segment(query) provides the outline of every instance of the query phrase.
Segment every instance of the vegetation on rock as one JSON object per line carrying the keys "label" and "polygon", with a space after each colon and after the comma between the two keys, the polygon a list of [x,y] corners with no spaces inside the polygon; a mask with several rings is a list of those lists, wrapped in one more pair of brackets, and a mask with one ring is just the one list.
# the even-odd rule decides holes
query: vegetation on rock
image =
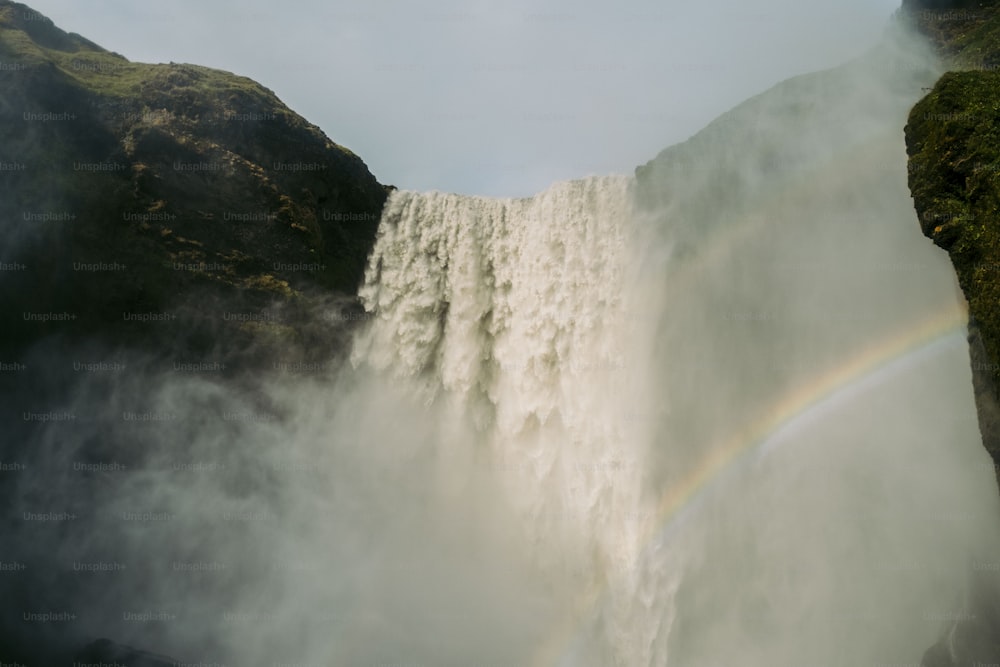
{"label": "vegetation on rock", "polygon": [[913,14],[921,29],[930,36],[953,71],[947,72],[911,111],[905,131],[907,150],[910,157],[909,185],[923,233],[949,253],[970,311],[969,335],[976,402],[984,445],[996,463],[1000,463],[1000,278],[1000,119],[1000,5],[985,3],[968,12],[948,14],[945,20],[934,22],[935,14],[922,11]]}
{"label": "vegetation on rock", "polygon": [[[79,36],[64,32],[26,5],[0,0],[0,230],[7,242],[0,259],[7,269],[0,273],[3,344],[13,350],[47,334],[107,333],[145,343],[189,337],[188,349],[210,347],[219,334],[256,333],[242,321],[226,322],[225,313],[281,309],[281,323],[265,315],[257,320],[295,336],[312,305],[307,294],[353,294],[361,278],[387,193],[361,160],[286,107],[271,91],[245,77],[194,65],[134,63]],[[176,322],[151,330],[121,326],[126,313],[184,311]],[[50,313],[66,314],[69,319],[44,321]],[[200,301],[206,309],[183,306]]]}
{"label": "vegetation on rock", "polygon": [[944,75],[930,94],[914,106],[906,130],[906,141],[911,158],[909,182],[922,228],[925,234],[950,253],[961,286],[969,301],[970,313],[982,332],[990,358],[1000,359],[1000,229],[997,218],[1000,207],[1000,105],[1000,72],[951,72]]}

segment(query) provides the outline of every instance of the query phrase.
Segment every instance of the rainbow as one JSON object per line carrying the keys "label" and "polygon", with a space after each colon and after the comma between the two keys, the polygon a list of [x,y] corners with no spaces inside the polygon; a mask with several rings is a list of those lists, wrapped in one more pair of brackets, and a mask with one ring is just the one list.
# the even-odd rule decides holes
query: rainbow
{"label": "rainbow", "polygon": [[747,453],[765,445],[776,435],[797,421],[825,406],[839,396],[885,368],[920,354],[945,339],[964,330],[966,319],[963,309],[957,305],[924,320],[900,335],[890,337],[868,348],[844,364],[806,383],[778,401],[756,420],[711,449],[711,453],[683,480],[671,488],[661,497],[655,513],[657,526],[674,515],[689,502],[719,474]]}
{"label": "rainbow", "polygon": [[[685,510],[706,494],[725,473],[750,460],[755,452],[762,452],[780,433],[825,408],[872,379],[901,369],[905,363],[937,350],[938,346],[965,331],[967,315],[963,306],[958,303],[904,329],[902,333],[887,337],[862,351],[838,367],[803,384],[777,401],[754,421],[709,449],[710,453],[683,480],[673,485],[661,497],[640,538],[641,552],[647,551],[652,541],[677,525]],[[606,594],[606,586],[599,586],[581,595],[574,614],[562,622],[536,653],[532,664],[540,667],[558,664],[575,638],[581,620],[597,612]]]}
{"label": "rainbow", "polygon": [[[838,366],[805,382],[776,401],[751,422],[706,449],[707,454],[685,478],[674,484],[660,496],[639,537],[639,553],[647,552],[654,540],[666,540],[669,533],[681,526],[685,517],[693,515],[700,500],[726,476],[768,449],[782,432],[835,406],[837,401],[863,389],[866,384],[902,369],[904,365],[936,351],[941,344],[965,331],[967,311],[958,301],[923,319],[910,323],[891,334],[875,341]],[[871,156],[882,152],[898,154],[898,134],[886,130],[864,144],[844,147],[838,155],[809,173],[791,177],[773,193],[754,207],[758,214],[741,214],[738,222],[713,231],[701,242],[696,256],[673,268],[670,289],[684,291],[701,279],[703,273],[722,263],[727,255],[737,251],[749,240],[765,232],[787,208],[796,206],[798,194],[811,183],[831,183],[843,172],[844,164],[869,164]],[[580,594],[573,609],[553,628],[534,654],[531,664],[540,667],[570,665],[567,659],[571,647],[581,639],[581,625],[599,612],[607,595],[607,584],[602,584]],[[905,191],[906,163],[900,159],[898,171],[901,190]]]}

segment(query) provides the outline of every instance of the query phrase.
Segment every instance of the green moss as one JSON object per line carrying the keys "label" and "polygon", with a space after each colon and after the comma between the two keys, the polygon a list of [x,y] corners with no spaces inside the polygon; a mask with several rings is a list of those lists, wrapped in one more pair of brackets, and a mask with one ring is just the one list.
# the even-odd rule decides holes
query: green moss
{"label": "green moss", "polygon": [[961,66],[974,67],[985,65],[997,65],[1000,49],[1000,8],[996,7],[983,8],[978,11],[980,18],[965,29],[959,31],[953,40],[953,47],[956,62]]}
{"label": "green moss", "polygon": [[[28,163],[32,168],[0,178],[0,226],[19,219],[22,211],[66,210],[78,216],[72,224],[46,227],[27,242],[19,259],[33,269],[0,295],[0,312],[17,313],[32,304],[46,304],[54,310],[86,307],[79,329],[109,327],[121,321],[121,310],[165,310],[186,301],[195,290],[205,298],[249,304],[299,303],[303,295],[332,290],[354,294],[361,278],[387,191],[376,181],[362,161],[284,105],[271,90],[245,77],[196,65],[134,63],[79,36],[63,31],[24,5],[0,0],[0,63],[26,65],[0,69],[0,88],[4,91],[0,122],[0,158]],[[127,264],[128,271],[79,275],[66,269],[75,261]],[[0,321],[0,343],[7,339],[28,341],[39,332],[16,322]],[[72,122],[28,123],[22,111],[73,114]],[[113,162],[123,168],[107,173],[88,173],[70,166],[77,162]],[[205,331],[215,332],[209,317]],[[210,342],[217,332],[201,337]]]}
{"label": "green moss", "polygon": [[[961,286],[969,302],[970,314],[979,326],[988,354],[992,360],[1000,360],[1000,73],[985,71],[949,72],[942,77],[932,91],[913,108],[906,129],[906,141],[910,157],[909,184],[924,233],[949,252]],[[995,373],[995,379],[1000,383],[1000,373]]]}
{"label": "green moss", "polygon": [[908,12],[905,16],[933,43],[948,62],[949,69],[958,70],[981,69],[994,70],[1000,67],[1000,4],[992,2],[962,9],[916,10]]}

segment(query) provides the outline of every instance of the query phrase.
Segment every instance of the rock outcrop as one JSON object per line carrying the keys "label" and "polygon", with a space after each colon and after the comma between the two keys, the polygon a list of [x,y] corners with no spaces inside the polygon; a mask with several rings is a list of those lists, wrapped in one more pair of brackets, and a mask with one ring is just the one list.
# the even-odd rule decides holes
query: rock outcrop
{"label": "rock outcrop", "polygon": [[[134,63],[56,25],[24,4],[0,0],[0,267],[0,461],[26,455],[22,410],[69,401],[81,380],[72,370],[72,359],[137,359],[135,373],[181,368],[250,376],[277,359],[286,367],[317,368],[339,353],[359,312],[355,298],[387,194],[360,158],[285,106],[270,90],[247,78],[195,65]],[[27,604],[41,604],[56,582],[7,574],[3,584],[5,613],[0,614],[0,664],[86,664],[171,665],[177,662],[100,639],[81,649],[86,633],[105,632],[103,627],[50,633],[47,624],[24,624],[20,614]],[[10,546],[18,477],[5,476],[0,495],[8,510],[0,520],[3,546]],[[95,365],[123,371],[125,362]]]}
{"label": "rock outcrop", "polygon": [[979,418],[984,445],[996,464],[1000,462],[1000,397],[997,392],[1000,368],[1000,221],[997,214],[1000,198],[997,176],[1000,171],[1000,139],[995,125],[1000,109],[1000,96],[997,92],[1000,72],[968,71],[949,73],[942,77],[930,94],[914,107],[905,133],[910,159],[910,187],[923,232],[950,255],[962,289],[969,303],[972,366]]}
{"label": "rock outcrop", "polygon": [[[969,307],[969,341],[974,393],[983,445],[993,460],[995,470],[1000,471],[1000,263],[1000,133],[1000,6],[995,2],[960,2],[942,3],[907,1],[908,17],[932,41],[951,68],[911,111],[905,133],[910,160],[909,185],[923,233],[949,254]],[[925,653],[924,667],[954,667],[971,664],[994,664],[1000,661],[1000,593],[995,578],[984,572],[972,572],[965,615],[955,621],[937,644]]]}
{"label": "rock outcrop", "polygon": [[[65,33],[28,6],[0,0],[0,230],[6,242],[0,254],[0,348],[14,350],[49,334],[77,337],[93,333],[155,348],[166,340],[193,352],[213,345],[211,339],[233,340],[233,348],[264,331],[280,340],[300,336],[296,314],[311,307],[302,297],[314,292],[352,297],[361,278],[387,193],[360,159],[285,106],[271,91],[245,77],[194,65],[134,63],[75,34]],[[128,326],[128,315],[152,313],[165,317],[155,328]],[[255,313],[232,321],[224,319],[225,312]],[[181,304],[199,301],[203,307],[179,311]]]}

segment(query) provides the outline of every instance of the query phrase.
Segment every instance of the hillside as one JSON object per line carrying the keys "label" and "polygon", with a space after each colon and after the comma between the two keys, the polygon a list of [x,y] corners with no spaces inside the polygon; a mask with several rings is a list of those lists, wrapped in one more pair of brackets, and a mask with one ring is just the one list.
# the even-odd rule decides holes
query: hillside
{"label": "hillside", "polygon": [[[134,63],[75,34],[64,32],[29,7],[4,0],[0,4],[0,223],[6,244],[0,257],[0,310],[4,319],[0,347],[16,358],[18,349],[49,334],[78,338],[92,333],[154,349],[166,341],[194,353],[213,347],[213,338],[245,342],[263,332],[279,341],[302,340],[299,315],[314,307],[305,296],[312,293],[354,295],[387,193],[359,158],[285,106],[267,87],[235,74],[193,65]],[[130,316],[153,313],[155,326],[131,324]],[[244,313],[239,322],[224,317],[229,310]],[[182,309],[195,296],[203,307]]]}

